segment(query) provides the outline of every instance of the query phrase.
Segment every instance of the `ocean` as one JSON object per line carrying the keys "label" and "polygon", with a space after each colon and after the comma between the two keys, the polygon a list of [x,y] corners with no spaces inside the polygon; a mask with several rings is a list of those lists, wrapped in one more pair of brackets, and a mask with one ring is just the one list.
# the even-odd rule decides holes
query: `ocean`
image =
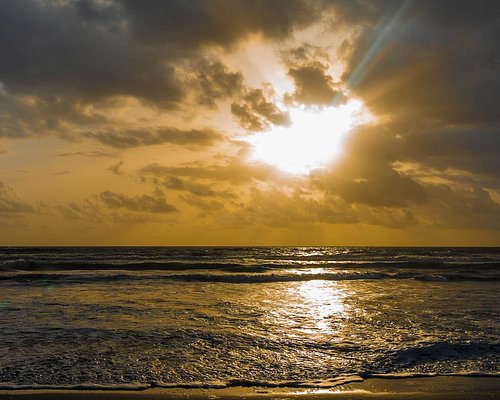
{"label": "ocean", "polygon": [[255,386],[327,387],[338,382],[376,376],[388,377],[433,375],[498,376],[500,361],[500,248],[437,248],[281,247],[247,248],[205,247],[89,247],[32,248],[0,247],[0,388],[97,388],[136,389],[152,387],[202,387]]}

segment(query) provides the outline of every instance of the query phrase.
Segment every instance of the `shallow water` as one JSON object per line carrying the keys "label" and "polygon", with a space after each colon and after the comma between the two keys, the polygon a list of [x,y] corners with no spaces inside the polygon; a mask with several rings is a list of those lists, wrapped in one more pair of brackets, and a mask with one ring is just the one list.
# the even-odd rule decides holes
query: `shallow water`
{"label": "shallow water", "polygon": [[0,385],[54,385],[101,384],[119,386],[127,383],[163,385],[224,385],[233,382],[268,385],[330,379],[338,376],[401,373],[476,374],[497,374],[500,357],[500,314],[499,309],[500,249],[308,248],[2,248],[0,252]]}

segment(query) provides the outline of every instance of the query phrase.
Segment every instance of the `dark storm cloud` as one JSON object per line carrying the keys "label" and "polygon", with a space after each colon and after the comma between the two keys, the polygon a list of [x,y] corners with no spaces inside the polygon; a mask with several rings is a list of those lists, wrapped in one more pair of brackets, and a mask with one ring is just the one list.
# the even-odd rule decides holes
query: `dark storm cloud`
{"label": "dark storm cloud", "polygon": [[355,91],[367,101],[370,107],[380,113],[389,113],[412,118],[432,118],[448,123],[496,124],[500,120],[497,105],[500,100],[500,78],[499,69],[500,51],[497,43],[500,38],[500,15],[495,1],[424,1],[402,2],[390,18],[386,16],[375,19],[356,41],[345,77]]}
{"label": "dark storm cloud", "polygon": [[181,130],[174,128],[158,128],[154,129],[144,129],[120,131],[88,132],[84,134],[87,137],[98,141],[108,146],[121,149],[170,143],[171,144],[194,146],[209,146],[223,138],[222,134],[218,132],[206,129],[207,130]]}
{"label": "dark storm cloud", "polygon": [[271,88],[265,87],[262,89],[250,89],[246,91],[242,97],[231,105],[231,112],[238,120],[241,126],[250,131],[259,131],[267,129],[272,125],[287,125],[290,121],[288,113],[279,109],[275,102],[275,95]]}
{"label": "dark storm cloud", "polygon": [[401,7],[406,0],[325,0],[324,5],[335,13],[331,21],[334,25],[340,24],[353,25],[358,25],[373,24],[374,21],[378,21],[381,17],[387,19],[394,15],[397,9]]}
{"label": "dark storm cloud", "polygon": [[[83,2],[74,1],[66,3],[19,0],[5,0],[0,6],[0,55],[3,61],[0,65],[0,79],[11,94],[30,94],[77,97],[89,101],[102,97],[118,95],[128,95],[166,106],[181,99],[182,91],[176,81],[173,67],[164,64],[161,55],[143,46],[135,46],[126,28],[122,7],[116,2],[108,6],[102,6],[97,2]],[[95,15],[88,12],[82,12],[82,3],[92,8]]]}
{"label": "dark storm cloud", "polygon": [[296,0],[196,0],[192,1],[178,0],[169,1],[157,0],[146,0],[142,1],[124,0],[120,3],[124,6],[127,19],[131,25],[132,34],[138,41],[158,46],[163,46],[171,44],[184,48],[197,48],[208,45],[230,46],[251,33],[259,33],[269,38],[283,38],[289,35],[296,26],[304,26],[316,20],[321,10],[315,2]]}
{"label": "dark storm cloud", "polygon": [[[203,46],[212,45],[227,47],[252,33],[259,33],[270,38],[286,37],[295,27],[313,22],[316,14],[308,2],[296,0],[247,1],[229,0],[161,1],[157,0],[137,1],[118,0],[103,2],[84,0],[64,2],[25,0],[4,0],[0,7],[0,80],[11,94],[38,94],[76,97],[89,101],[108,96],[132,96],[162,107],[172,107],[183,98],[184,90],[175,74],[175,61],[193,57]],[[209,90],[223,91],[228,82],[212,81],[210,77],[205,83]],[[215,73],[220,75],[221,67],[215,64]]]}
{"label": "dark storm cloud", "polygon": [[168,203],[166,200],[163,192],[157,191],[152,195],[127,196],[123,194],[109,191],[101,192],[98,198],[110,208],[126,209],[132,211],[139,212],[162,213],[171,213],[177,211],[176,207]]}

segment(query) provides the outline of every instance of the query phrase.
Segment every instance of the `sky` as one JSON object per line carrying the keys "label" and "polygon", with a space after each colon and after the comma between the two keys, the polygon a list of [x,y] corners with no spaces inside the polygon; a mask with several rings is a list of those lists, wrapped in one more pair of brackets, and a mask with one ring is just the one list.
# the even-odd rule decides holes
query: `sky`
{"label": "sky", "polygon": [[289,245],[500,246],[500,10],[497,0],[140,0],[1,0],[0,5],[0,245]]}

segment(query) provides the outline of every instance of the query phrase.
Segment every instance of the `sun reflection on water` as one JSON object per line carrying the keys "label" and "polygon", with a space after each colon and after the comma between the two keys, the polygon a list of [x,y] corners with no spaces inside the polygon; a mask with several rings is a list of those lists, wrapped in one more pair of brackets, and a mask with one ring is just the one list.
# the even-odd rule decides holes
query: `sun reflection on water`
{"label": "sun reflection on water", "polygon": [[336,286],[334,282],[324,281],[310,281],[304,282],[297,288],[304,300],[303,305],[310,318],[310,322],[309,326],[304,327],[304,332],[309,333],[332,333],[337,330],[332,323],[339,315],[345,313],[345,308],[342,300],[343,294]]}
{"label": "sun reflection on water", "polygon": [[339,288],[336,282],[321,280],[308,281],[298,282],[287,289],[283,296],[280,308],[275,309],[274,315],[275,323],[286,329],[288,335],[310,335],[335,336],[341,329],[347,313],[346,307],[343,300],[346,296],[343,289]]}

